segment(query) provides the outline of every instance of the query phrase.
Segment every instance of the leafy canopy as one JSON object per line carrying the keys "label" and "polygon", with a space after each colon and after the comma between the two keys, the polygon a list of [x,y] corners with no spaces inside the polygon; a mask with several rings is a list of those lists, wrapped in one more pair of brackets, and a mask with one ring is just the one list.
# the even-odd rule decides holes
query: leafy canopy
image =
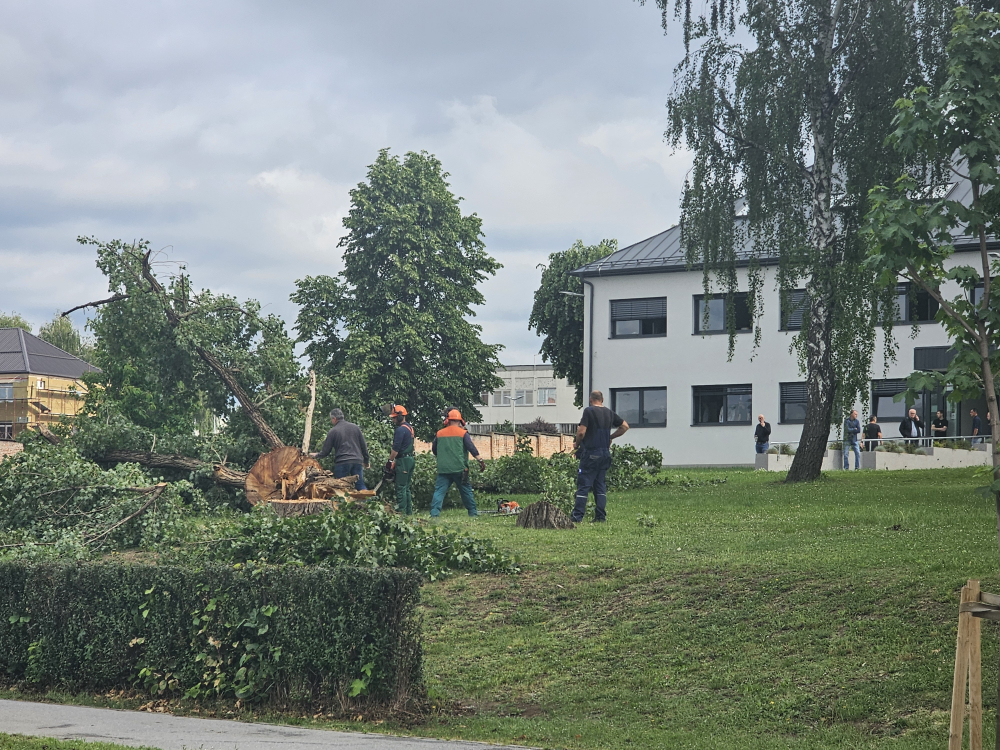
{"label": "leafy canopy", "polygon": [[352,208],[343,222],[349,233],[342,239],[344,270],[337,276],[309,276],[299,281],[291,299],[299,305],[296,328],[317,371],[333,378],[346,403],[359,414],[378,415],[378,406],[389,401],[405,403],[415,423],[425,434],[439,422],[439,413],[448,406],[457,406],[467,418],[477,419],[478,393],[498,387],[499,347],[481,341],[481,327],[468,321],[485,300],[478,285],[501,267],[485,250],[480,218],[474,214],[463,216],[440,162],[431,154],[409,152],[402,159],[383,149],[368,170],[367,179],[351,191]]}
{"label": "leafy canopy", "polygon": [[38,333],[38,337],[72,355],[90,362],[93,357],[93,344],[82,337],[80,333],[73,325],[69,318],[57,315],[48,323],[41,326]]}
{"label": "leafy canopy", "polygon": [[576,389],[575,405],[581,406],[583,398],[584,308],[584,285],[582,279],[568,274],[572,271],[617,251],[617,240],[606,239],[595,245],[586,246],[579,239],[567,250],[550,254],[542,273],[540,284],[534,295],[534,302],[528,323],[529,329],[534,329],[543,339],[540,351],[544,361],[552,361],[554,376],[568,380]]}
{"label": "leafy canopy", "polygon": [[[986,236],[996,237],[1000,228],[1000,75],[1000,13],[973,14],[968,8],[958,8],[948,51],[947,78],[937,94],[922,86],[897,102],[896,128],[889,141],[900,151],[923,164],[917,178],[905,173],[890,187],[873,188],[866,232],[870,245],[868,263],[884,286],[893,288],[900,276],[921,287],[940,303],[937,318],[947,329],[955,355],[945,373],[916,373],[909,379],[910,390],[948,386],[954,390],[954,398],[979,398],[986,392],[994,425],[997,421],[994,375],[1000,365],[1000,353],[992,346],[1000,337],[1000,298],[995,289],[1000,263],[990,258]],[[973,199],[965,202],[947,197],[945,187],[956,179],[967,182]],[[977,251],[974,264],[959,262],[955,245],[971,243]],[[959,293],[948,296],[948,286]]]}
{"label": "leafy canopy", "polygon": [[22,316],[15,312],[7,314],[0,311],[0,328],[20,328],[28,333],[32,333],[32,326]]}

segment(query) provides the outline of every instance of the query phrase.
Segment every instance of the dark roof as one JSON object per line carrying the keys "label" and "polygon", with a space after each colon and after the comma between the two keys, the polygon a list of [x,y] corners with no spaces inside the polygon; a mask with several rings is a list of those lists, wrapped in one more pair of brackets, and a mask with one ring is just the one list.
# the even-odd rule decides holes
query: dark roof
{"label": "dark roof", "polygon": [[99,371],[96,367],[18,328],[0,328],[0,374],[32,374],[79,379],[84,372]]}
{"label": "dark roof", "polygon": [[[663,232],[621,249],[610,255],[570,272],[573,276],[595,276],[630,275],[649,273],[658,273],[699,269],[703,266],[699,263],[688,265],[685,251],[680,242],[680,225],[676,225]],[[948,186],[947,198],[968,204],[971,200],[971,184],[967,181],[960,181]],[[978,238],[965,235],[954,235],[954,244],[957,251],[979,251]],[[743,231],[744,245],[736,252],[736,265],[746,265],[754,254],[752,243]],[[763,265],[773,265],[778,263],[776,258],[760,257],[757,261]],[[989,237],[988,246],[991,251],[1000,249],[1000,241]],[[735,221],[740,222],[746,220],[738,216]]]}

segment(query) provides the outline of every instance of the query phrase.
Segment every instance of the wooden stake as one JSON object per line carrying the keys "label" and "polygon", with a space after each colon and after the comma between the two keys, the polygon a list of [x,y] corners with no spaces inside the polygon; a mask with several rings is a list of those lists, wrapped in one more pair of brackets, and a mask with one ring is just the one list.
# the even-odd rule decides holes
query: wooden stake
{"label": "wooden stake", "polygon": [[310,381],[309,385],[310,395],[310,400],[306,415],[304,432],[302,444],[302,452],[308,454],[310,450],[312,423],[316,399],[316,376],[315,372],[312,368],[310,371]]}
{"label": "wooden stake", "polygon": [[[977,619],[969,612],[960,610],[953,681],[953,689],[949,735],[949,750],[961,750],[964,725],[966,698],[966,685],[969,685],[970,727],[970,750],[982,750],[982,721],[980,627]],[[961,589],[961,604],[978,602],[980,598],[979,581],[969,580],[967,585]]]}

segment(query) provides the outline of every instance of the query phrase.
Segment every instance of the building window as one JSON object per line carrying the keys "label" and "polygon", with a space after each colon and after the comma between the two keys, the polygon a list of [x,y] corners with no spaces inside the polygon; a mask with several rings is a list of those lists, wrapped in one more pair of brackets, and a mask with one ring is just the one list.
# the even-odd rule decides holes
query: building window
{"label": "building window", "polygon": [[611,311],[611,338],[626,338],[660,336],[666,336],[666,297],[654,298],[615,300],[610,301]]}
{"label": "building window", "polygon": [[556,405],[556,388],[538,388],[538,406],[547,405]]}
{"label": "building window", "polygon": [[490,392],[480,392],[480,405],[485,406],[489,406],[490,402]]}
{"label": "building window", "polygon": [[808,298],[805,289],[795,289],[781,295],[781,323],[780,330],[790,331],[802,329],[803,321],[808,308]]}
{"label": "building window", "polygon": [[807,384],[803,382],[794,382],[792,383],[779,383],[780,397],[780,423],[804,423],[808,399],[807,392]]}
{"label": "building window", "polygon": [[38,379],[37,382],[37,389],[40,390],[45,390],[46,388],[46,381],[43,379]]}
{"label": "building window", "polygon": [[732,318],[737,333],[748,332],[752,330],[752,320],[749,310],[747,293],[737,293],[732,296],[732,309],[729,309],[729,300],[726,295],[712,295],[708,297],[698,295],[694,297],[694,334],[724,333],[728,332],[728,318]]}
{"label": "building window", "polygon": [[903,400],[896,401],[893,397],[907,390],[907,384],[905,379],[872,380],[872,412],[881,422],[897,422],[902,420],[909,408],[916,408],[919,414],[922,408],[922,396],[918,396],[914,403],[908,404]]}
{"label": "building window", "polygon": [[0,384],[0,402],[7,401],[13,401],[13,384]]}
{"label": "building window", "polygon": [[0,422],[0,440],[13,440],[13,423],[9,422]]}
{"label": "building window", "polygon": [[693,400],[694,424],[699,425],[730,424],[751,424],[752,402],[752,385],[731,385],[697,386],[693,387]]}
{"label": "building window", "polygon": [[612,389],[612,410],[628,423],[630,427],[666,427],[666,387],[658,388],[628,389]]}
{"label": "building window", "polygon": [[516,406],[529,406],[533,405],[534,390],[516,390],[514,397]]}
{"label": "building window", "polygon": [[494,391],[492,395],[492,404],[494,407],[505,406],[510,406],[510,396],[511,392],[508,390],[503,390],[499,391]]}
{"label": "building window", "polygon": [[896,318],[898,323],[911,323],[933,322],[939,306],[937,301],[925,290],[909,284],[902,284],[897,286],[896,308]]}

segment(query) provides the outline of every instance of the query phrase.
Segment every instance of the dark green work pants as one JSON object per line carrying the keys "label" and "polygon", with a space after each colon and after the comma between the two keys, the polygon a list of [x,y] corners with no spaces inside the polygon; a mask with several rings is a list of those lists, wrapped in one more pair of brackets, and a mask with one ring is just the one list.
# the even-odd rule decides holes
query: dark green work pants
{"label": "dark green work pants", "polygon": [[415,458],[412,454],[407,456],[398,456],[395,463],[396,467],[395,481],[396,511],[410,516],[413,512],[411,484],[415,462]]}

